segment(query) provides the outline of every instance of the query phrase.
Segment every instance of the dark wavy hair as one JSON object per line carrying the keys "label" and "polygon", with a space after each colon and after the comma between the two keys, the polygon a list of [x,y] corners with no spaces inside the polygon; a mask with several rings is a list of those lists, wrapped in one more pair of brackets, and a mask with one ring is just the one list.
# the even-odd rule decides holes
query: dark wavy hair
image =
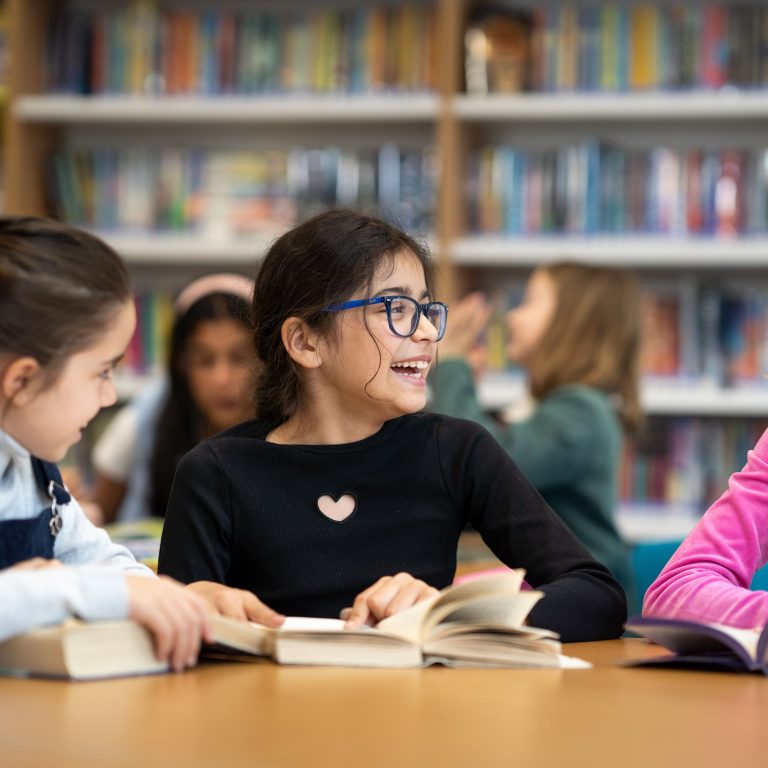
{"label": "dark wavy hair", "polygon": [[378,271],[394,263],[394,256],[405,251],[413,254],[423,266],[427,290],[432,294],[433,270],[427,250],[400,229],[382,220],[352,210],[336,209],[321,214],[292,229],[274,242],[262,262],[255,284],[252,312],[255,348],[263,367],[257,391],[257,416],[275,425],[282,423],[296,410],[301,396],[300,380],[280,335],[283,324],[288,318],[297,317],[305,321],[309,327],[321,333],[330,332],[335,321],[333,314],[322,311],[328,305],[346,300],[362,288],[370,288]]}

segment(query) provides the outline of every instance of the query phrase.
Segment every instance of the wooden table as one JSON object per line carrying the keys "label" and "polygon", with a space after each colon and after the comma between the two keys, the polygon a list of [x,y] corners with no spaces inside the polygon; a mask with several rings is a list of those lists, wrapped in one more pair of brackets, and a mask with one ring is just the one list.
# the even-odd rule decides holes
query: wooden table
{"label": "wooden table", "polygon": [[212,663],[183,674],[85,683],[0,679],[0,764],[3,768],[51,766],[78,768],[169,766],[335,766],[386,767],[435,766],[573,767],[632,766],[723,766],[739,768],[768,765],[768,679],[755,675],[621,668],[614,662],[661,652],[640,639],[566,646],[569,653],[592,661],[596,668],[587,671],[509,670],[376,670],[280,667],[269,663]]}

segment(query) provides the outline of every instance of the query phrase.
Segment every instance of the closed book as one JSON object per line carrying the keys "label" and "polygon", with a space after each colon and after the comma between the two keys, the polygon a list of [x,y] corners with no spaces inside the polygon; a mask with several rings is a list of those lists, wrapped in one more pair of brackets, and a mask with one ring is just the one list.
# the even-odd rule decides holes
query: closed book
{"label": "closed book", "polygon": [[19,635],[0,643],[0,671],[21,676],[34,676],[84,680],[165,672],[169,664],[156,658],[152,639],[148,631],[132,621],[112,621],[86,622],[71,620],[56,626],[35,630]]}

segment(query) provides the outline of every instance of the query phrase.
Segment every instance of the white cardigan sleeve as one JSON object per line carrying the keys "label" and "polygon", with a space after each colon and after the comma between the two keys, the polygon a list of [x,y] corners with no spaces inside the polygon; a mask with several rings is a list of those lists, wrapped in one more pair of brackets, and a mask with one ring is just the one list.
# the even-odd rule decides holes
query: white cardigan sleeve
{"label": "white cardigan sleeve", "polygon": [[75,567],[52,567],[34,570],[6,569],[0,572],[0,640],[38,627],[58,623],[70,617],[76,617],[88,620],[127,618],[129,611],[129,601],[124,572],[119,569],[93,565]]}

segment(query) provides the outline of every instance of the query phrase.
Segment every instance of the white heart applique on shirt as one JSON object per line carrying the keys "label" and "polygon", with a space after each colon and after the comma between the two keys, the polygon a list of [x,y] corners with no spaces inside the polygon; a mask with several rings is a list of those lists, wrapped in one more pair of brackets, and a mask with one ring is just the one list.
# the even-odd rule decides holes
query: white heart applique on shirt
{"label": "white heart applique on shirt", "polygon": [[352,494],[344,493],[337,500],[331,494],[325,494],[319,497],[317,501],[317,507],[322,514],[329,519],[336,522],[342,522],[349,518],[356,510],[356,499]]}

